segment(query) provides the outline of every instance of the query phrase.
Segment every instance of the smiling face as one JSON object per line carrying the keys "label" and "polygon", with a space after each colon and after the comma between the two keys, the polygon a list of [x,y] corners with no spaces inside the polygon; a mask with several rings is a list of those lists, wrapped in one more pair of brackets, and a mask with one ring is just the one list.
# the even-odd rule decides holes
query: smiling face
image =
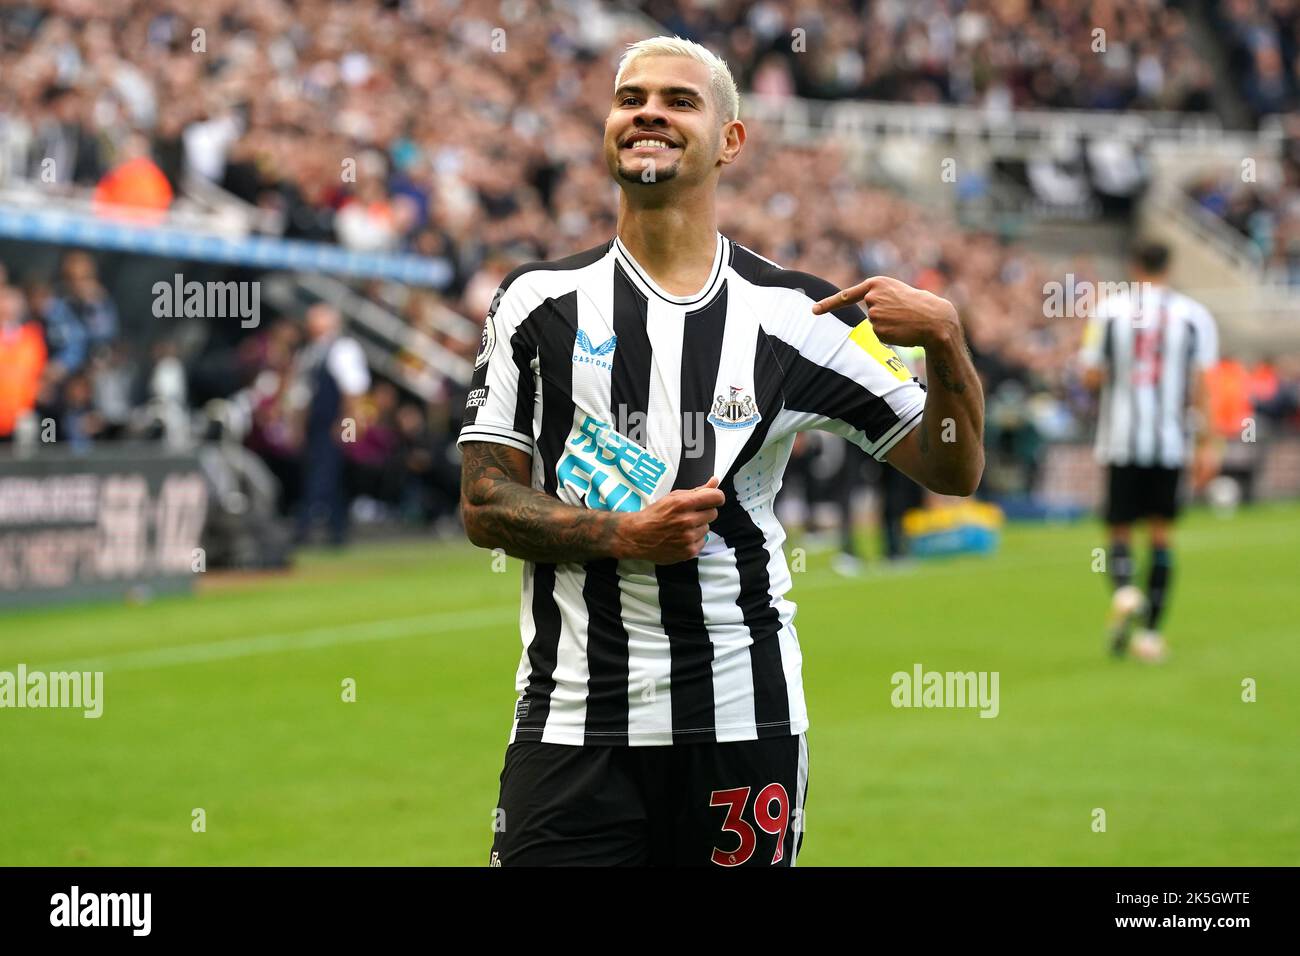
{"label": "smiling face", "polygon": [[688,57],[647,55],[630,62],[618,85],[605,126],[604,153],[611,175],[620,183],[643,185],[647,188],[675,179],[691,183],[704,182],[717,168],[720,159],[729,164],[736,153],[725,148],[724,126],[739,127],[739,123],[723,124],[710,88],[709,67]]}

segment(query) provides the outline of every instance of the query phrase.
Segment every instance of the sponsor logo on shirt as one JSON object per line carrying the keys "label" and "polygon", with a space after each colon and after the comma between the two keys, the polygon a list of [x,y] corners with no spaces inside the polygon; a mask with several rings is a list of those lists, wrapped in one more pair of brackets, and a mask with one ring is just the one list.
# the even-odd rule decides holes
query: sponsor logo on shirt
{"label": "sponsor logo on shirt", "polygon": [[475,408],[485,406],[488,396],[489,390],[489,386],[485,386],[473,389],[468,394],[466,404],[466,408]]}
{"label": "sponsor logo on shirt", "polygon": [[593,344],[585,330],[578,329],[576,335],[576,341],[572,359],[575,364],[587,364],[612,371],[612,364],[613,354],[617,345],[617,335],[612,335],[605,341],[599,345]]}
{"label": "sponsor logo on shirt", "polygon": [[633,441],[617,431],[608,423],[587,415],[566,443],[566,453],[557,466],[557,482],[582,494],[588,507],[597,510],[622,511],[639,511],[647,499],[653,497],[667,469],[667,465]]}

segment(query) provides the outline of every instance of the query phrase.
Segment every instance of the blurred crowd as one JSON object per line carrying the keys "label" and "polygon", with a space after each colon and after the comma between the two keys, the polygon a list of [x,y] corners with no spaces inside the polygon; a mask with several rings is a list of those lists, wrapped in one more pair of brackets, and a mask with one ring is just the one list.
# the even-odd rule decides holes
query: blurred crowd
{"label": "blurred crowd", "polygon": [[[376,4],[318,0],[47,0],[0,8],[0,169],[62,187],[92,187],[101,201],[161,210],[186,190],[187,176],[211,181],[263,211],[260,229],[360,250],[414,252],[446,264],[447,284],[405,296],[404,318],[453,351],[472,358],[483,317],[502,278],[520,262],[560,257],[610,239],[618,197],[601,158],[602,130],[618,56],[643,30],[614,28],[586,7],[477,0],[406,0]],[[662,3],[640,5],[669,30],[713,45],[732,65],[743,88],[776,95],[862,96],[1009,108],[1206,108],[1211,75],[1189,47],[1184,13],[1163,3],[992,0],[858,3]],[[1081,323],[1047,316],[1044,284],[1060,277],[1025,247],[969,231],[895,195],[856,183],[837,144],[786,146],[751,122],[746,151],[719,185],[720,230],[761,255],[842,286],[884,272],[956,302],[993,404],[1046,439],[1083,437],[1090,399],[1073,378]],[[32,317],[46,349],[34,399],[42,409],[89,408],[83,427],[126,428],[122,409],[185,392],[172,345],[161,343],[142,361],[115,339],[117,318],[87,256],[73,255],[52,287],[27,281],[8,313]],[[376,381],[356,403],[362,436],[346,450],[352,487],[398,511],[430,517],[445,508],[447,436],[455,426],[455,387],[434,403],[403,402],[388,384]],[[249,442],[280,476],[292,499],[302,455],[301,408],[292,399],[305,339],[300,315],[267,324],[241,343],[229,388],[253,409]],[[790,49],[793,29],[806,30],[808,49],[832,47],[835,55],[802,55]],[[1300,369],[1277,368],[1282,393],[1300,386]],[[1083,257],[1069,266],[1077,281],[1102,279]],[[438,320],[448,309],[469,320],[459,333]],[[1105,55],[1092,53],[1097,28],[1104,30]],[[1294,236],[1294,217],[1273,231]]]}
{"label": "blurred crowd", "polygon": [[[266,213],[259,228],[369,251],[404,250],[447,261],[454,273],[446,293],[457,296],[491,250],[515,247],[529,254],[589,246],[612,230],[611,191],[600,165],[599,121],[608,108],[611,72],[624,43],[638,31],[611,32],[565,3],[513,4],[491,0],[352,2],[341,0],[31,0],[0,8],[0,170],[63,185],[95,187],[99,200],[158,210],[183,191],[187,173],[213,182]],[[859,97],[969,105],[983,108],[1208,109],[1212,72],[1189,46],[1184,12],[1157,0],[984,0],[763,2],[646,0],[641,9],[674,33],[709,44],[728,59],[742,89],[778,96]]]}
{"label": "blurred crowd", "polygon": [[[237,389],[232,398],[244,422],[245,444],[264,461],[282,486],[281,513],[297,516],[300,540],[310,535],[313,506],[334,507],[330,532],[337,544],[343,540],[347,520],[341,509],[351,507],[362,520],[392,519],[419,525],[453,523],[459,500],[459,460],[454,447],[455,430],[446,401],[422,402],[402,394],[389,382],[371,377],[355,342],[344,334],[337,311],[323,303],[308,310],[304,322],[296,317],[279,317],[242,342],[237,353]],[[332,467],[338,468],[337,487],[318,488],[312,479]],[[351,351],[353,368],[347,368],[342,346]],[[340,399],[323,407],[332,392]]]}
{"label": "blurred crowd", "polygon": [[1230,68],[1243,97],[1257,118],[1270,114],[1300,110],[1300,3],[1295,0],[1217,0],[1211,7],[1219,32],[1228,47]]}
{"label": "blurred crowd", "polygon": [[160,339],[142,362],[120,336],[117,306],[100,281],[94,257],[78,250],[63,256],[57,277],[26,276],[20,284],[11,284],[7,269],[0,261],[0,381],[0,440],[11,440],[22,425],[53,433],[35,436],[41,440],[64,442],[79,450],[97,441],[135,436],[155,438],[187,408],[185,371],[172,343]]}
{"label": "blurred crowd", "polygon": [[1019,108],[1120,110],[1129,109],[1203,111],[1212,108],[1213,71],[1189,42],[1187,18],[1180,8],[1160,0],[950,0],[818,0],[796,4],[770,0],[643,0],[638,6],[677,35],[707,44],[726,58],[745,88],[773,95],[829,99],[856,98],[964,105],[999,113]]}
{"label": "blurred crowd", "polygon": [[1188,192],[1203,208],[1223,220],[1245,238],[1257,259],[1270,273],[1289,285],[1300,287],[1300,114],[1289,118],[1285,127],[1286,137],[1278,181],[1269,185],[1244,181],[1241,168],[1203,175],[1188,184]]}
{"label": "blurred crowd", "polygon": [[[4,263],[0,264],[0,442],[51,442],[82,452],[101,442],[123,439],[188,441],[198,432],[190,406],[190,376],[205,360],[183,361],[174,339],[158,339],[142,361],[119,335],[118,306],[100,281],[96,260],[86,251],[66,253],[53,280],[33,275],[13,284]],[[341,500],[360,507],[363,517],[396,519],[418,524],[436,524],[453,517],[458,499],[459,465],[453,454],[453,431],[446,402],[425,403],[400,395],[390,382],[372,381],[366,372],[356,395],[330,415],[325,427],[337,435],[336,420],[347,416],[353,423],[338,443],[342,466]],[[340,337],[336,320],[324,333],[313,327],[311,309],[306,316],[277,318],[240,343],[223,418],[280,481],[279,509],[286,518],[301,513],[312,467],[309,414],[321,388],[312,377],[327,347]]]}

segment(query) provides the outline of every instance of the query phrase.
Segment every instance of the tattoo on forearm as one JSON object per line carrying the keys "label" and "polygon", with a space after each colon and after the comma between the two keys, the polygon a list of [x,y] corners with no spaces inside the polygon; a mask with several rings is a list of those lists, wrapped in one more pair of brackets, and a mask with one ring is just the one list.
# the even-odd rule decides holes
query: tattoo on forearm
{"label": "tattoo on forearm", "polygon": [[963,394],[967,387],[966,383],[955,380],[951,366],[946,359],[938,358],[934,364],[935,375],[944,389],[954,394],[959,395]]}
{"label": "tattoo on forearm", "polygon": [[617,522],[613,515],[569,505],[524,483],[529,477],[517,473],[504,446],[487,442],[473,442],[464,444],[462,451],[462,493],[467,504],[474,509],[475,520],[482,531],[511,556],[546,563],[579,562],[610,555]]}

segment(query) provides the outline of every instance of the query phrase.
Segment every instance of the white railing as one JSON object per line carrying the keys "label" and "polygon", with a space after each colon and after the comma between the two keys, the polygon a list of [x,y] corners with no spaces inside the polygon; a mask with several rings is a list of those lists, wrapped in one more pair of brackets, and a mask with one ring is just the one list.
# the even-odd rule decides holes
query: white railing
{"label": "white railing", "polygon": [[[478,341],[482,327],[454,310],[436,301],[431,301],[429,305],[431,313],[430,322],[436,330],[453,337],[473,341]],[[384,282],[377,287],[377,299],[395,313],[402,313],[408,305],[412,294],[412,287],[406,284],[393,282]]]}
{"label": "white railing", "polygon": [[[187,170],[183,175],[180,190],[169,210],[148,211],[148,221],[161,227],[231,238],[242,238],[254,233],[272,236],[282,236],[285,227],[284,214],[277,210],[261,208],[245,201],[205,178]],[[0,182],[0,203],[22,208],[39,208],[78,214],[112,214],[114,208],[94,201],[94,187],[47,183],[22,176],[11,176]],[[129,207],[121,209],[123,219],[140,219],[141,211]]]}
{"label": "white railing", "polygon": [[[339,279],[319,274],[308,274],[297,277],[298,285],[318,298],[329,302],[338,308],[349,320],[362,326],[376,338],[382,341],[393,350],[402,350],[416,357],[436,373],[463,385],[469,382],[473,372],[472,363],[450,351],[427,334],[371,300],[355,292]],[[414,383],[416,377],[403,374],[402,378],[411,377]]]}
{"label": "white railing", "polygon": [[284,213],[278,210],[260,207],[249,203],[229,192],[210,180],[187,169],[182,178],[183,195],[196,205],[209,210],[212,214],[225,217],[238,216],[245,224],[245,234],[252,232],[275,236],[283,235],[286,225]]}
{"label": "white railing", "polygon": [[218,206],[181,194],[167,210],[143,210],[133,207],[116,207],[94,201],[94,188],[45,184],[38,181],[13,177],[0,186],[0,204],[16,210],[38,210],[42,212],[58,212],[76,216],[100,217],[150,225],[193,234],[235,239],[246,237],[251,232],[251,220],[234,203],[240,202],[232,196],[230,205]]}
{"label": "white railing", "polygon": [[1155,139],[1186,144],[1219,143],[1227,137],[1280,142],[1282,137],[1279,124],[1267,124],[1257,133],[1226,132],[1217,116],[1210,114],[1146,111],[1020,110],[996,113],[976,108],[938,104],[913,104],[882,101],[844,100],[825,101],[746,94],[740,117],[756,119],[796,138],[837,134],[873,138],[892,135],[925,138],[976,139],[992,143],[1037,145],[1076,140],[1081,136],[1100,136],[1143,142]]}
{"label": "white railing", "polygon": [[1243,235],[1219,216],[1203,207],[1184,187],[1199,175],[1226,172],[1238,175],[1243,158],[1252,159],[1259,183],[1280,185],[1282,172],[1273,155],[1248,155],[1234,149],[1210,149],[1191,163],[1172,146],[1162,146],[1151,151],[1153,170],[1152,184],[1145,201],[1147,214],[1155,214],[1176,225],[1213,249],[1257,285],[1279,288],[1292,297],[1300,297],[1300,290],[1289,286],[1285,273],[1264,263],[1260,251]]}
{"label": "white railing", "polygon": [[[1075,153],[1086,139],[1121,141],[1139,154],[1176,160],[1170,164],[1178,168],[1239,161],[1249,156],[1262,166],[1279,157],[1285,140],[1282,123],[1277,119],[1263,123],[1259,131],[1225,130],[1215,115],[1162,112],[1116,112],[1073,110],[1021,110],[996,114],[974,108],[932,104],[908,104],[874,101],[817,101],[794,98],[775,98],[750,94],[744,100],[740,117],[761,122],[776,139],[795,146],[829,138],[858,144],[866,149],[857,164],[870,163],[873,178],[882,174],[880,158],[887,143],[912,144],[990,162],[996,158],[1025,160]],[[925,181],[908,181],[909,195],[928,186]],[[951,202],[950,190],[936,194]]]}
{"label": "white railing", "polygon": [[1177,184],[1165,181],[1153,187],[1148,199],[1154,214],[1192,234],[1200,241],[1211,246],[1236,268],[1247,272],[1254,281],[1264,283],[1264,273],[1258,254],[1253,252],[1247,240],[1220,218],[1200,205]]}

